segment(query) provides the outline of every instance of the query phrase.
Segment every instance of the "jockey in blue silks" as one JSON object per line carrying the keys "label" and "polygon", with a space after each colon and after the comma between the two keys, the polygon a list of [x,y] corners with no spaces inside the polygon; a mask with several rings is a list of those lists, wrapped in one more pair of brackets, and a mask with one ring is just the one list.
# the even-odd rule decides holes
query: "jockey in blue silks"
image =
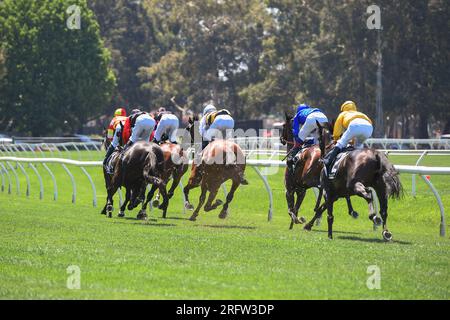
{"label": "jockey in blue silks", "polygon": [[328,120],[324,113],[320,109],[311,107],[305,104],[301,104],[296,108],[296,113],[293,119],[293,125],[292,127],[294,139],[294,146],[289,155],[287,159],[287,165],[290,172],[294,174],[295,170],[295,166],[298,159],[297,155],[302,148],[306,138],[310,137],[314,139],[314,143],[318,143],[319,132],[316,121],[320,123],[324,123],[328,122]]}

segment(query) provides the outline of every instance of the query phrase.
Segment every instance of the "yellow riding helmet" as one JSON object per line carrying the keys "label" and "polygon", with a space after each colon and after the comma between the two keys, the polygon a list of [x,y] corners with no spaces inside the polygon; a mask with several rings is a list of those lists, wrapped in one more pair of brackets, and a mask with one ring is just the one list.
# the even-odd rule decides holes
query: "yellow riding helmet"
{"label": "yellow riding helmet", "polygon": [[341,112],[346,111],[357,111],[357,107],[355,103],[352,101],[345,101],[341,106]]}
{"label": "yellow riding helmet", "polygon": [[115,116],[125,116],[126,118],[126,110],[123,108],[119,108],[115,110],[114,115]]}

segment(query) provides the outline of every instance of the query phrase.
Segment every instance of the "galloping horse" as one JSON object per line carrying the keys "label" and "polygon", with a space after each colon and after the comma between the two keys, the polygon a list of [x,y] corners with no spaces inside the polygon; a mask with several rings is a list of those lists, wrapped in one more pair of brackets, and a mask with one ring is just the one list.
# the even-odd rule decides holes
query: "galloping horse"
{"label": "galloping horse", "polygon": [[[114,172],[107,186],[107,197],[106,212],[110,218],[112,214],[113,197],[119,187],[124,186],[126,189],[126,199],[121,209],[125,207],[126,203],[133,197],[139,199],[144,196],[145,188],[147,184],[152,184],[153,194],[150,190],[142,209],[138,214],[138,218],[146,218],[145,208],[153,196],[154,191],[158,188],[163,198],[163,202],[159,207],[163,212],[165,218],[169,200],[167,195],[165,183],[162,179],[164,171],[164,157],[162,149],[157,145],[153,143],[143,142],[136,142],[122,154],[118,152],[115,159]],[[132,202],[128,208],[129,210],[138,205]]]}
{"label": "galloping horse", "polygon": [[[197,207],[190,218],[191,221],[195,221],[205,201],[208,190],[209,194],[204,210],[207,212],[215,209],[223,203],[220,199],[213,202],[221,185],[228,180],[232,179],[232,185],[218,218],[225,219],[228,213],[228,207],[233,198],[235,192],[243,179],[246,164],[244,154],[239,146],[233,142],[225,140],[214,140],[206,146],[201,155],[201,160],[200,164],[193,163],[191,174],[188,183],[184,188],[185,200],[186,198],[185,207],[190,210],[195,209],[190,203],[188,198],[190,190],[197,187],[201,184],[201,193]],[[195,119],[190,118],[187,129],[191,136],[191,143],[194,143],[194,125]]]}
{"label": "galloping horse", "polygon": [[[175,189],[179,184],[183,175],[185,174],[188,169],[188,157],[186,153],[181,146],[177,144],[173,144],[169,142],[163,142],[160,146],[164,154],[164,171],[162,175],[162,180],[167,184],[172,177],[172,184],[167,194],[170,200],[173,197]],[[158,206],[160,194],[158,193],[155,200],[153,202],[153,206]]]}
{"label": "galloping horse", "polygon": [[[322,169],[320,182],[324,189],[325,207],[326,205],[328,216],[328,237],[332,240],[332,227],[334,219],[333,212],[333,204],[338,198],[357,195],[363,198],[368,202],[370,211],[369,218],[374,221],[376,214],[373,204],[374,198],[369,186],[374,189],[378,197],[380,205],[380,213],[383,225],[383,238],[387,241],[392,240],[392,234],[387,230],[388,204],[388,197],[397,199],[401,198],[403,191],[398,172],[383,153],[371,148],[351,150],[340,163],[334,179],[328,179],[326,172]],[[333,144],[326,145],[324,139],[324,131],[328,136],[332,131],[333,127],[325,128],[319,125],[319,135],[321,154],[325,155],[325,150],[329,150]],[[311,227],[319,215],[317,210],[316,215],[306,226]]]}
{"label": "galloping horse", "polygon": [[[300,224],[306,222],[304,217],[298,218],[298,212],[308,189],[315,187],[319,188],[320,195],[322,190],[320,187],[320,173],[323,167],[322,161],[320,161],[321,151],[318,145],[311,145],[311,146],[303,148],[300,152],[299,158],[295,168],[294,176],[290,174],[287,168],[285,172],[285,179],[286,197],[288,208],[288,213],[291,218],[290,230],[292,229],[294,224]],[[287,151],[290,152],[294,143],[294,139],[292,131],[292,118],[285,112],[285,123],[283,124],[282,135],[280,136],[280,140],[283,145],[287,145]],[[354,218],[358,218],[358,213],[354,211],[351,202],[350,197],[346,197],[350,216]],[[316,202],[315,211],[320,210],[320,213],[324,211],[324,207],[318,208],[319,202]],[[319,196],[317,201],[321,201]]]}

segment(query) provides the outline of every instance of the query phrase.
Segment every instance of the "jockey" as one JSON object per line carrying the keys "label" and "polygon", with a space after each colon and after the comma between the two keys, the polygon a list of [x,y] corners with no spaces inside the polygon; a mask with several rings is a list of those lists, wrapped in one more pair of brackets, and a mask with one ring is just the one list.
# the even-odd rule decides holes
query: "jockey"
{"label": "jockey", "polygon": [[119,143],[119,139],[118,135],[121,130],[120,124],[121,122],[123,126],[124,125],[127,118],[126,115],[126,110],[123,108],[117,108],[114,114],[114,118],[111,121],[108,127],[107,132],[107,139],[111,141],[111,143],[107,151],[103,164],[106,164],[107,161]]}
{"label": "jockey", "polygon": [[178,117],[171,112],[166,110],[165,108],[161,107],[158,111],[155,117],[156,124],[156,128],[153,141],[154,142],[159,144],[164,134],[167,136],[170,142],[175,144],[177,143],[176,138],[176,132],[179,127],[179,121]]}
{"label": "jockey", "polygon": [[[203,115],[200,121],[199,127],[199,131],[201,136],[203,140],[202,145],[202,150],[216,137],[221,137],[225,139],[227,138],[227,131],[234,129],[234,120],[231,116],[230,112],[226,109],[222,109],[218,111],[214,105],[208,104],[203,111]],[[221,135],[218,134],[220,131]]]}
{"label": "jockey", "polygon": [[302,104],[297,107],[296,114],[293,119],[293,123],[292,127],[294,139],[294,147],[290,152],[287,158],[287,166],[292,175],[295,171],[295,166],[298,159],[297,156],[303,145],[306,138],[309,137],[314,137],[314,143],[317,143],[318,137],[318,130],[316,121],[320,123],[327,123],[328,120],[324,113],[318,108],[313,108],[304,104]]}
{"label": "jockey", "polygon": [[138,109],[134,109],[131,114],[126,120],[122,134],[123,143],[125,144],[124,151],[137,141],[150,141],[150,137],[155,126],[155,121],[149,114]]}
{"label": "jockey", "polygon": [[115,110],[113,119],[111,121],[107,129],[107,139],[110,141],[112,141],[114,136],[114,132],[118,122],[118,118],[120,118],[120,121],[127,117],[126,110],[123,108],[119,108]]}
{"label": "jockey", "polygon": [[336,143],[335,147],[324,157],[324,163],[328,173],[331,169],[331,166],[339,153],[349,144],[352,139],[356,138],[355,148],[362,148],[364,141],[372,136],[373,130],[372,122],[368,116],[363,113],[357,111],[357,105],[352,101],[345,101],[341,107],[341,112],[335,122],[333,132],[333,139]]}

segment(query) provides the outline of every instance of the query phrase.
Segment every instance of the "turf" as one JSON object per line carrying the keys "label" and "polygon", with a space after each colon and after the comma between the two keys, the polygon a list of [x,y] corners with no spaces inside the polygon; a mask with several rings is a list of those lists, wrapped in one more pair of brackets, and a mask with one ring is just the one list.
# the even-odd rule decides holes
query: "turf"
{"label": "turf", "polygon": [[[446,237],[439,237],[439,209],[433,195],[419,178],[416,198],[411,196],[411,175],[401,175],[406,194],[403,200],[390,202],[388,226],[395,239],[390,244],[382,241],[381,230],[374,231],[371,223],[367,218],[367,205],[360,199],[354,198],[355,209],[360,213],[360,219],[354,220],[346,212],[345,201],[339,201],[335,207],[335,238],[328,241],[325,222],[311,232],[303,231],[300,225],[288,230],[289,221],[284,196],[283,175],[281,171],[268,177],[274,196],[274,216],[271,222],[267,221],[268,197],[263,185],[252,168],[246,168],[250,185],[240,187],[230,208],[230,216],[225,220],[218,219],[219,210],[208,213],[201,212],[197,222],[188,222],[189,213],[183,214],[181,194],[179,188],[170,205],[167,219],[162,219],[160,210],[151,211],[146,222],[134,220],[137,211],[127,213],[127,217],[109,219],[99,213],[106,197],[100,168],[88,168],[97,187],[98,208],[92,207],[92,192],[88,181],[79,168],[72,169],[77,183],[76,204],[71,204],[72,188],[68,176],[60,166],[52,165],[58,184],[58,200],[53,202],[53,187],[50,177],[42,167],[37,167],[44,181],[44,200],[39,200],[39,182],[29,167],[24,168],[30,175],[30,197],[25,197],[26,183],[23,175],[19,173],[20,195],[16,194],[15,180],[12,174],[12,194],[0,193],[0,298],[7,299],[110,299],[396,299],[450,299],[450,242],[448,225]],[[440,193],[446,209],[450,208],[450,177],[432,175],[431,180]],[[81,290],[67,289],[67,268],[72,264],[81,269]],[[368,268],[374,265],[380,268],[382,288],[370,290],[366,284],[369,277]],[[450,157],[430,156],[424,160],[423,165],[450,166]],[[300,212],[309,219],[312,215],[313,193],[309,192]],[[391,156],[394,163],[415,164],[416,156]],[[192,192],[192,201],[196,203],[199,194],[197,190]]]}

